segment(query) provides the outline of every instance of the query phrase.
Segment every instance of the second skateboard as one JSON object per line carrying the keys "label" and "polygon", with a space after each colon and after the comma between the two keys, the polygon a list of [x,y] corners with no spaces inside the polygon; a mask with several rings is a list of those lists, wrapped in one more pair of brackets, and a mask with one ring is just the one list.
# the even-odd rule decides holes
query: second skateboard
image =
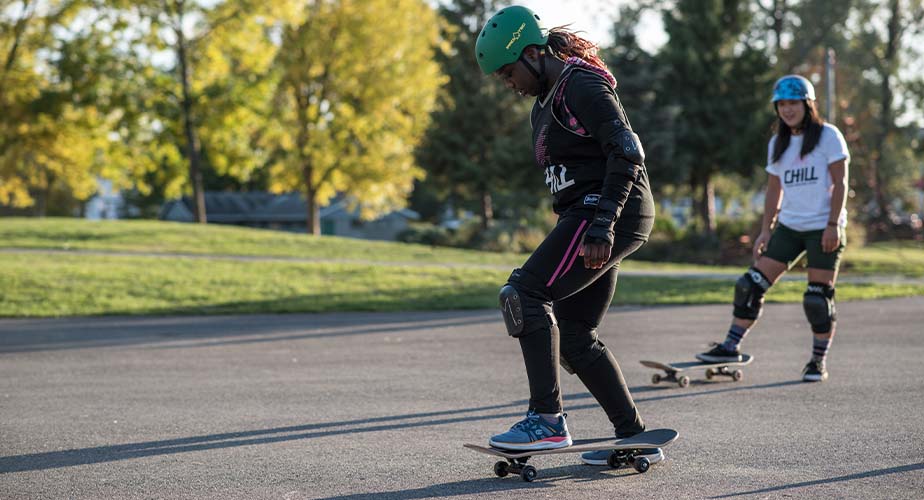
{"label": "second skateboard", "polygon": [[686,373],[696,370],[704,370],[705,379],[710,380],[717,376],[726,376],[736,381],[742,380],[744,374],[740,367],[747,365],[753,360],[753,356],[744,353],[740,362],[709,363],[698,361],[688,361],[668,363],[646,360],[639,361],[643,366],[663,371],[663,376],[660,372],[653,374],[651,379],[653,384],[657,384],[663,381],[673,382],[684,388],[689,386],[691,379]]}

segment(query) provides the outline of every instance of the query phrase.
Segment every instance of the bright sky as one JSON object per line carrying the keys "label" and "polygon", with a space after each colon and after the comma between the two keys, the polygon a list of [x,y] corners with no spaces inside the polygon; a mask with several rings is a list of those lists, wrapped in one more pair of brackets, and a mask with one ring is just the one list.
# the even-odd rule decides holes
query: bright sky
{"label": "bright sky", "polygon": [[[513,3],[528,7],[539,15],[545,28],[568,24],[572,24],[571,28],[587,32],[589,40],[604,45],[611,43],[611,33],[612,21],[618,15],[619,9],[628,0],[520,0]],[[668,41],[658,14],[649,13],[643,16],[640,28],[637,32],[640,46],[647,51],[652,52]]]}

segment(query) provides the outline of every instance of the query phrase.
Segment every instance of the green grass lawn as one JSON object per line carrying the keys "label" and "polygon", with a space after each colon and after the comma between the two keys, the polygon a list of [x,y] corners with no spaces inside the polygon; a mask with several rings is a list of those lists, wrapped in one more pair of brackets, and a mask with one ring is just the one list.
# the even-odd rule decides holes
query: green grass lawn
{"label": "green grass lawn", "polygon": [[844,255],[842,271],[847,274],[860,275],[900,275],[912,277],[924,277],[924,243],[918,242],[897,242],[895,243],[881,243],[855,248],[848,245]]}
{"label": "green grass lawn", "polygon": [[[205,258],[135,255],[65,254],[22,251],[0,252],[0,316],[18,317],[127,314],[209,314],[303,312],[429,310],[496,307],[497,290],[509,273],[525,256],[295,234],[211,225],[176,224],[150,221],[115,221],[95,222],[71,219],[0,219],[0,248],[65,249],[214,256]],[[733,279],[742,269],[628,261],[624,269],[676,272],[730,273],[727,279],[699,279],[670,276],[620,276],[615,304],[690,304],[730,303]],[[892,258],[897,248],[879,246],[855,250],[847,259],[868,258],[856,273],[919,275],[924,252],[921,247],[900,247],[901,258]],[[924,284],[891,284],[843,283],[838,286],[838,300],[849,300],[924,295]],[[768,295],[768,301],[800,301],[805,284],[800,281],[779,283]],[[294,257],[310,261],[243,261],[226,258],[232,256]]]}
{"label": "green grass lawn", "polygon": [[36,219],[26,218],[0,218],[0,248],[17,248],[120,251],[147,253],[168,253],[302,258],[324,260],[352,260],[382,262],[481,264],[516,264],[523,258],[516,255],[384,242],[325,236],[320,238],[301,234],[214,224],[203,225],[143,220],[113,221],[92,221],[81,219],[59,218]]}

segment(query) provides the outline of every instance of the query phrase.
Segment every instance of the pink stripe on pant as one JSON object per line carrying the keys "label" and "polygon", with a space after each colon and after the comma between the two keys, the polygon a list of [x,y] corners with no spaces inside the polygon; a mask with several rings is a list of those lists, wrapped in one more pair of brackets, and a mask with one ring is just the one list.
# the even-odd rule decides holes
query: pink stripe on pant
{"label": "pink stripe on pant", "polygon": [[569,262],[569,255],[574,247],[574,254],[571,256],[570,261],[565,272],[569,270],[579,252],[580,246],[579,244],[575,249],[575,244],[577,241],[587,223],[587,220],[582,220],[569,245],[561,261],[550,279],[545,286],[549,287],[559,276],[559,274],[566,262]]}

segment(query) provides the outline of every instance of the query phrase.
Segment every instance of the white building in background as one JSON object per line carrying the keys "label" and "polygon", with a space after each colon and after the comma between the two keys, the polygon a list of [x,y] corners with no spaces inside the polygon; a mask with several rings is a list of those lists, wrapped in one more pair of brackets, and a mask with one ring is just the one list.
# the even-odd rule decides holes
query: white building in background
{"label": "white building in background", "polygon": [[[304,198],[298,193],[275,194],[266,192],[205,192],[205,200],[208,223],[226,224],[306,233],[307,208]],[[395,240],[399,234],[408,228],[410,223],[420,219],[420,215],[410,209],[402,209],[384,215],[372,221],[360,220],[358,210],[350,208],[347,200],[338,196],[327,205],[320,208],[320,218],[321,234],[375,240]],[[166,202],[158,217],[162,220],[177,222],[192,222],[194,219],[190,197],[184,197]]]}
{"label": "white building in background", "polygon": [[97,195],[86,202],[85,209],[85,217],[88,219],[98,220],[103,219],[119,219],[125,210],[125,202],[119,191],[114,190],[112,182],[104,179],[97,179],[98,191]]}

